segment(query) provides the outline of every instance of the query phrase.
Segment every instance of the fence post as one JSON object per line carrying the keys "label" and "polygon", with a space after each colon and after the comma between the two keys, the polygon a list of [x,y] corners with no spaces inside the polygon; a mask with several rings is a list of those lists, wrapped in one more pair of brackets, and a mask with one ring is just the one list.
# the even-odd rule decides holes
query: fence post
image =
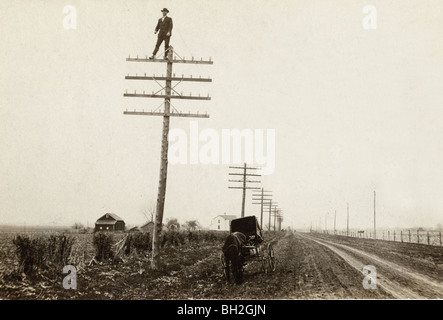
{"label": "fence post", "polygon": [[401,242],[403,242],[402,230],[401,233]]}
{"label": "fence post", "polygon": [[388,241],[390,241],[390,231],[388,231]]}
{"label": "fence post", "polygon": [[409,231],[409,244],[411,241],[411,230],[407,230]]}
{"label": "fence post", "polygon": [[419,230],[417,230],[417,243],[420,243],[419,232]]}
{"label": "fence post", "polygon": [[430,245],[430,241],[429,230],[427,233],[427,244]]}
{"label": "fence post", "polygon": [[396,241],[396,236],[395,229],[393,235],[393,240]]}
{"label": "fence post", "polygon": [[442,246],[442,239],[441,230],[439,233],[439,238],[440,246]]}

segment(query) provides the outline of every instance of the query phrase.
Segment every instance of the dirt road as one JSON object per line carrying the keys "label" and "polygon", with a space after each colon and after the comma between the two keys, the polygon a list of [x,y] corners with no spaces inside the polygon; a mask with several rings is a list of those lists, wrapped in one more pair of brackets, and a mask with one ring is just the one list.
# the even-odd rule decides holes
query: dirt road
{"label": "dirt road", "polygon": [[[377,286],[390,294],[393,298],[406,299],[443,298],[443,271],[439,262],[443,254],[443,249],[438,247],[414,246],[407,244],[391,243],[382,241],[366,240],[351,238],[319,235],[315,234],[299,234],[298,236],[319,244],[330,250],[343,259],[348,264],[358,271],[362,271],[364,266],[371,265],[375,267],[377,272]],[[427,259],[421,257],[417,258],[418,253],[422,255],[425,250],[432,251],[433,254],[428,254]],[[417,250],[417,256],[413,253]]]}
{"label": "dirt road", "polygon": [[[364,290],[362,283],[364,275],[352,266],[344,259],[333,251],[321,244],[297,233],[289,232],[274,242],[275,254],[277,258],[277,268],[275,272],[266,274],[262,272],[259,263],[253,262],[246,266],[244,277],[244,282],[240,285],[227,285],[221,276],[220,269],[216,268],[214,273],[208,274],[208,278],[199,280],[199,285],[206,289],[202,296],[192,283],[182,278],[181,273],[177,273],[178,278],[176,282],[185,284],[176,291],[176,297],[185,298],[190,296],[194,298],[227,299],[318,299],[374,299],[393,298],[390,294],[382,288],[375,290]],[[206,263],[219,263],[215,256],[206,258]],[[190,274],[184,270],[184,274]],[[193,266],[189,267],[195,270]]]}

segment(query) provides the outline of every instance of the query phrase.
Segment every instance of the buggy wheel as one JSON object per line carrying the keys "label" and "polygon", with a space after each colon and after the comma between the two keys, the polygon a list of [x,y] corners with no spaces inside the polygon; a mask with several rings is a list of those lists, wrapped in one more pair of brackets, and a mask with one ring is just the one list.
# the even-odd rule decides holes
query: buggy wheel
{"label": "buggy wheel", "polygon": [[267,271],[267,269],[266,264],[267,266],[267,261],[265,257],[263,255],[260,259],[263,271],[266,275]]}
{"label": "buggy wheel", "polygon": [[265,274],[267,273],[267,260],[264,253],[265,253],[263,246],[260,246],[259,249],[259,256],[258,256],[260,264],[261,264],[262,269]]}
{"label": "buggy wheel", "polygon": [[271,244],[268,244],[268,263],[269,269],[271,272],[275,271],[276,267],[276,261],[274,252],[273,248]]}
{"label": "buggy wheel", "polygon": [[223,253],[220,253],[220,260],[222,265],[223,273],[225,278],[228,279],[227,271],[226,267],[227,267],[225,262],[225,258]]}

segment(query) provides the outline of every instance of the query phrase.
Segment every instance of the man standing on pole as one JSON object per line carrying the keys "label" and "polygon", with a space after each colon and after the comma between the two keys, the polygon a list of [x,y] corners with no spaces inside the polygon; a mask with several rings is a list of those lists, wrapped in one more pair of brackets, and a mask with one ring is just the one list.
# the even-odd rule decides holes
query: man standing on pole
{"label": "man standing on pole", "polygon": [[173,25],[172,18],[166,16],[169,12],[168,8],[163,8],[165,9],[161,10],[163,17],[159,19],[154,33],[155,35],[158,31],[159,32],[157,41],[153,54],[150,58],[151,59],[155,59],[155,57],[159,49],[159,48],[163,41],[165,42],[165,48],[164,59],[167,59],[167,51],[169,47],[169,43],[172,32]]}

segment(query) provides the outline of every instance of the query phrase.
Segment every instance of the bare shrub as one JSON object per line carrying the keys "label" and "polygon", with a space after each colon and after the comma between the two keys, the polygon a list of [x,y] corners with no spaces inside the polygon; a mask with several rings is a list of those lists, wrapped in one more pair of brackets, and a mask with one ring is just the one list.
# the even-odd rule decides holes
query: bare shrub
{"label": "bare shrub", "polygon": [[95,258],[99,261],[105,261],[114,257],[114,254],[112,250],[113,239],[112,234],[104,232],[98,232],[94,234],[93,239],[93,245],[95,249],[95,254],[96,252]]}
{"label": "bare shrub", "polygon": [[54,234],[56,235],[43,235],[32,238],[28,235],[19,235],[13,239],[16,254],[19,261],[19,271],[29,275],[35,274],[36,272],[45,270],[55,272],[59,272],[68,262],[72,249],[74,239],[65,235]]}

